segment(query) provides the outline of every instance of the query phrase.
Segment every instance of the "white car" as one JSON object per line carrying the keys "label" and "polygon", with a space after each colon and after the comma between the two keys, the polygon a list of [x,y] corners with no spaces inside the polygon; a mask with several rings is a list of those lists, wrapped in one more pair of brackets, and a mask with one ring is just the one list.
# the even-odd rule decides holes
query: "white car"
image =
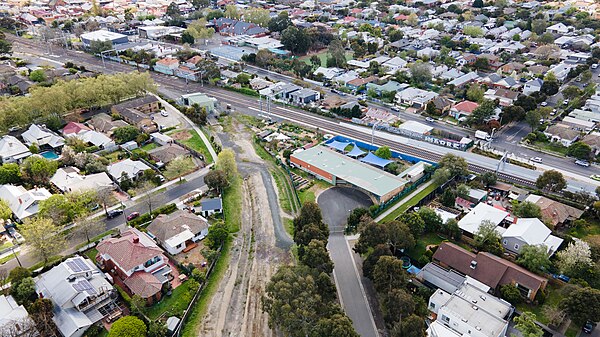
{"label": "white car", "polygon": [[531,161],[538,163],[542,163],[542,158],[538,157],[534,157],[530,159],[532,160]]}
{"label": "white car", "polygon": [[169,115],[167,111],[166,110],[162,110],[160,113],[160,115],[164,117],[168,117]]}
{"label": "white car", "polygon": [[425,121],[426,119],[426,121],[431,123],[435,122],[435,119],[431,117],[426,117]]}
{"label": "white car", "polygon": [[563,101],[564,106],[565,105],[568,105],[569,104],[569,100],[567,99]]}
{"label": "white car", "polygon": [[593,69],[597,69],[599,65],[597,64],[592,64],[591,68]]}
{"label": "white car", "polygon": [[540,104],[542,107],[545,107],[549,104],[547,102],[543,102]]}

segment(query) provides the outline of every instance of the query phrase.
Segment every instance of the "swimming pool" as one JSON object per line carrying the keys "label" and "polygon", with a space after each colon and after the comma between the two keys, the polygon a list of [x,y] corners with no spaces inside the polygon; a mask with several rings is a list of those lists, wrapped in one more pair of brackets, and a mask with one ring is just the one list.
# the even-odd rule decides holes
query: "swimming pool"
{"label": "swimming pool", "polygon": [[52,160],[56,160],[60,157],[59,156],[56,152],[52,151],[45,151],[39,154],[46,159]]}

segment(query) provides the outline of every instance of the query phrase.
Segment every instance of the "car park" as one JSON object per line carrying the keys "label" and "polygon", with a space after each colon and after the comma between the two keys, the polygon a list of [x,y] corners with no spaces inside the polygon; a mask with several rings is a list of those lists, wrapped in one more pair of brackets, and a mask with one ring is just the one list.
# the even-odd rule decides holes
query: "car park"
{"label": "car park", "polygon": [[115,218],[120,215],[123,214],[123,210],[119,209],[114,209],[116,210],[112,210],[107,213],[107,219],[111,219]]}

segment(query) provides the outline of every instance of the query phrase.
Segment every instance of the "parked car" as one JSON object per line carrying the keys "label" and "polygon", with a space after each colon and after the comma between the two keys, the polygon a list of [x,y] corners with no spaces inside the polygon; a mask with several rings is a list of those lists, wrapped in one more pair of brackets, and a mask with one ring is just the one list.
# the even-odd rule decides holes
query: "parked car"
{"label": "parked car", "polygon": [[164,117],[168,117],[169,115],[167,111],[166,110],[162,110],[160,113],[160,115]]}
{"label": "parked car", "polygon": [[396,112],[400,112],[400,109],[398,107],[394,106],[391,108],[391,110]]}
{"label": "parked car", "polygon": [[431,123],[435,122],[435,119],[431,117],[426,117],[425,121],[426,119],[426,121]]}
{"label": "parked car", "polygon": [[597,69],[599,65],[597,64],[592,64],[591,68],[593,69]]}
{"label": "parked car", "polygon": [[591,164],[587,161],[583,160],[577,160],[576,159],[575,164],[585,167],[589,167],[590,165]]}
{"label": "parked car", "polygon": [[595,323],[588,321],[587,321],[584,326],[583,325],[582,331],[588,334],[591,334],[595,327]]}
{"label": "parked car", "polygon": [[542,107],[545,107],[549,104],[547,102],[543,102],[540,104]]}
{"label": "parked car", "polygon": [[563,102],[564,105],[568,105],[570,101],[567,99],[566,98]]}
{"label": "parked car", "polygon": [[538,163],[542,163],[542,161],[543,161],[541,157],[535,157],[531,158],[531,161]]}
{"label": "parked car", "polygon": [[127,217],[127,221],[130,221],[140,216],[140,213],[138,212],[134,212],[130,213]]}
{"label": "parked car", "polygon": [[108,212],[107,217],[107,219],[111,219],[115,218],[120,215],[123,214],[123,210],[119,209],[115,209],[117,210],[112,210]]}

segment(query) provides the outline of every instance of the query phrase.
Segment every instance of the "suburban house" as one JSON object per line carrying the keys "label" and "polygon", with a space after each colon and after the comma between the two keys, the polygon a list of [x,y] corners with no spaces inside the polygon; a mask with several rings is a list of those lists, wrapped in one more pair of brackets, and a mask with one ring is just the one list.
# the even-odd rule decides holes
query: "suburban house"
{"label": "suburban house", "polygon": [[568,147],[578,140],[580,136],[580,131],[574,129],[567,125],[563,124],[558,124],[554,125],[550,125],[543,133],[549,138],[551,142],[560,142],[563,146]]}
{"label": "suburban house", "polygon": [[547,285],[548,280],[525,269],[515,264],[487,252],[472,253],[452,243],[447,242],[443,242],[436,251],[433,256],[433,262],[446,269],[452,269],[464,275],[472,278],[490,287],[492,291],[499,291],[499,287],[506,284],[513,284],[519,289],[522,295],[530,300],[534,300],[538,291],[544,290]]}
{"label": "suburban house", "polygon": [[428,309],[435,314],[435,319],[426,331],[429,337],[459,336],[484,337],[504,337],[507,333],[510,317],[515,309],[511,304],[499,298],[490,295],[485,291],[472,284],[465,282],[452,294],[438,288],[431,296],[428,305]]}
{"label": "suburban house", "polygon": [[36,336],[39,334],[36,330],[34,321],[30,318],[28,313],[24,306],[17,304],[14,298],[10,295],[0,295],[0,335],[10,337],[28,336],[29,337]]}
{"label": "suburban house", "polygon": [[525,200],[533,203],[539,206],[542,212],[542,218],[545,223],[550,223],[553,227],[562,226],[578,219],[582,216],[583,210],[572,207],[546,197],[533,194],[530,194]]}
{"label": "suburban house", "polygon": [[80,256],[76,256],[68,259],[40,276],[36,281],[36,289],[40,297],[52,299],[54,306],[54,314],[53,321],[64,337],[81,337],[89,327],[113,312],[119,310],[115,301],[117,294],[113,287],[93,262]]}
{"label": "suburban house", "polygon": [[75,167],[66,167],[62,168],[59,168],[50,180],[51,183],[63,192],[79,192],[89,190],[101,190],[105,188],[114,189],[114,184],[106,172],[102,172],[94,174],[85,175],[81,175],[79,169]]}
{"label": "suburban house", "polygon": [[175,58],[170,58],[169,57],[161,59],[155,63],[154,69],[157,73],[158,72],[168,75],[174,75],[175,70],[179,67],[179,60]]}
{"label": "suburban house", "polygon": [[161,214],[157,216],[147,228],[149,233],[157,240],[158,244],[166,250],[169,254],[175,255],[189,248],[190,249],[196,246],[195,243],[205,238],[208,233],[209,224],[204,218],[184,210],[179,210],[171,214]]}
{"label": "suburban house", "polygon": [[[87,123],[90,126],[95,130],[101,133],[104,133],[111,136],[113,130],[119,127],[129,125],[128,123],[122,120],[113,120],[111,116],[105,113],[100,113],[93,116]],[[62,134],[65,134],[64,129]],[[66,129],[69,124],[64,128]],[[79,132],[76,133],[79,134]]]}
{"label": "suburban house", "polygon": [[453,106],[450,110],[449,115],[454,118],[458,120],[460,120],[468,118],[479,105],[478,103],[465,100]]}
{"label": "suburban house", "polygon": [[184,105],[189,106],[196,104],[201,107],[205,108],[207,113],[211,113],[215,111],[217,107],[218,103],[216,98],[207,96],[206,94],[200,93],[193,93],[189,94],[181,95],[181,100]]}
{"label": "suburban house", "polygon": [[203,200],[201,201],[200,210],[200,214],[201,214],[205,217],[209,217],[210,215],[218,213],[222,213],[223,209],[222,203],[222,199],[220,197],[218,198],[214,198]]}
{"label": "suburban house", "polygon": [[129,158],[126,159],[107,166],[107,172],[115,181],[120,182],[124,175],[133,180],[134,180],[141,176],[145,170],[152,169],[144,163],[140,161],[134,161]]}
{"label": "suburban house", "polygon": [[14,136],[6,135],[0,139],[0,162],[5,163],[11,163],[15,162],[20,163],[24,159],[32,154],[27,147],[16,138]]}
{"label": "suburban house", "polygon": [[157,131],[157,125],[152,119],[149,114],[160,111],[161,105],[156,97],[152,95],[145,95],[147,96],[126,101],[112,106],[112,113],[116,113],[123,117],[124,120],[137,127],[144,132],[149,133]]}
{"label": "suburban house", "polygon": [[189,156],[190,152],[184,148],[179,145],[174,143],[170,143],[170,144],[155,148],[147,152],[154,161],[159,162],[163,164],[166,164],[179,157]]}
{"label": "suburban house", "polygon": [[560,246],[564,240],[551,234],[553,232],[542,222],[536,218],[520,218],[513,224],[502,234],[502,244],[505,249],[519,255],[524,245],[532,245],[534,246],[541,245],[545,246],[549,255],[553,255]]}
{"label": "suburban house", "polygon": [[31,124],[29,129],[23,132],[21,136],[27,145],[37,144],[40,148],[46,146],[56,149],[62,147],[65,143],[64,138],[58,135],[52,131],[48,129],[43,125],[39,126],[35,124]]}
{"label": "suburban house", "polygon": [[530,95],[533,93],[538,92],[540,91],[544,81],[538,78],[535,78],[525,83],[523,89],[523,94],[526,95]]}
{"label": "suburban house", "polygon": [[320,93],[316,91],[311,89],[304,88],[299,90],[295,91],[290,94],[291,100],[293,102],[297,104],[307,104],[316,101],[320,98]]}
{"label": "suburban house", "polygon": [[483,221],[489,221],[497,226],[501,226],[508,219],[510,214],[504,210],[499,209],[482,202],[478,204],[467,213],[458,223],[459,228],[463,231],[463,234],[469,237],[473,237],[477,232]]}
{"label": "suburban house", "polygon": [[39,202],[47,199],[53,195],[45,188],[35,188],[28,191],[23,186],[7,185],[0,185],[0,195],[8,204],[16,219],[21,221],[30,216],[37,214],[39,210]]}
{"label": "suburban house", "polygon": [[162,291],[170,287],[169,281],[173,278],[169,261],[162,251],[150,237],[134,228],[130,228],[121,233],[120,237],[103,240],[97,246],[98,253],[96,260],[104,271],[109,273],[113,277],[114,283],[124,288],[131,296],[138,295],[150,303],[160,300]]}
{"label": "suburban house", "polygon": [[484,95],[484,98],[492,100],[498,99],[501,106],[508,106],[512,105],[517,98],[519,94],[518,92],[509,90],[503,88],[499,88],[495,89],[493,88],[487,90]]}
{"label": "suburban house", "polygon": [[431,101],[439,95],[437,93],[411,87],[409,87],[397,93],[396,94],[396,100],[398,104],[404,105],[418,109],[422,109]]}
{"label": "suburban house", "polygon": [[597,155],[600,154],[600,133],[598,132],[591,132],[591,133],[585,136],[582,140],[582,141],[590,146],[592,150],[593,155]]}

